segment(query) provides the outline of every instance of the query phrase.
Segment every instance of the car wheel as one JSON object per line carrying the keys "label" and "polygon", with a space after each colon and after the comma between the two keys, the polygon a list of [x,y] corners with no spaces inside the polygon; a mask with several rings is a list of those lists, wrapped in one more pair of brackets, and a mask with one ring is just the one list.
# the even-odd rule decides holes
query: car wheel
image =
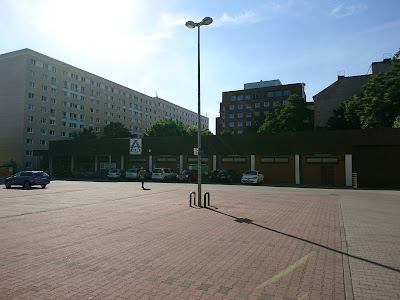
{"label": "car wheel", "polygon": [[9,181],[6,181],[5,184],[6,188],[9,189],[11,188],[11,185]]}
{"label": "car wheel", "polygon": [[29,182],[27,181],[23,183],[25,184],[22,186],[26,189],[29,189],[31,186]]}
{"label": "car wheel", "polygon": [[45,189],[47,184],[42,184],[41,187],[43,189]]}

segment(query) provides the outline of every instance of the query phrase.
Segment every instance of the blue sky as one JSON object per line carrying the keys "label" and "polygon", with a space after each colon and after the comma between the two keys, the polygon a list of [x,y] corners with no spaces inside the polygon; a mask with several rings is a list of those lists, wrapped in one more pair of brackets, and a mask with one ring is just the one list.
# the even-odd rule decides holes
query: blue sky
{"label": "blue sky", "polygon": [[184,25],[189,19],[199,23],[206,15],[215,19],[211,25],[201,27],[201,113],[210,117],[210,129],[215,133],[215,119],[218,115],[222,92],[243,89],[244,83],[280,79],[283,84],[306,82],[307,101],[311,101],[313,96],[337,80],[338,71],[348,76],[366,74],[372,62],[393,56],[400,49],[400,2],[396,0],[341,0],[298,1],[290,0],[210,1],[112,0],[0,0],[0,54],[26,48],[32,49],[150,96],[157,95],[163,99],[197,112],[197,29],[189,29]]}

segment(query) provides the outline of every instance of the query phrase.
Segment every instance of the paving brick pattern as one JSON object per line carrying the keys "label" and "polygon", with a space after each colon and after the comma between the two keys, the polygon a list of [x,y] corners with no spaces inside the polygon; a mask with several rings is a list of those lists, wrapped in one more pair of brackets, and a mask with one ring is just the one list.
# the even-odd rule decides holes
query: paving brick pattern
{"label": "paving brick pattern", "polygon": [[[7,204],[7,215],[0,218],[0,299],[295,299],[345,299],[345,294],[340,215],[346,204],[337,193],[264,187],[257,187],[249,192],[247,188],[213,185],[208,187],[211,192],[211,209],[189,208],[189,191],[195,189],[195,185],[151,184],[151,191],[143,191],[130,183],[121,183],[110,193],[104,187],[108,184],[90,183],[83,185],[60,182],[55,182],[46,190],[0,190],[0,204]],[[362,275],[372,270],[388,274],[388,281],[382,284],[391,300],[399,293],[394,287],[398,273],[350,258],[350,269],[352,273],[354,297],[362,300],[364,288],[357,285],[357,280],[363,281]],[[24,196],[22,200],[27,205],[35,206],[35,197],[39,199],[41,208],[13,207],[12,198],[21,192]],[[357,246],[356,232],[345,229],[349,251]],[[64,185],[70,184],[75,193],[57,193]],[[343,223],[356,222],[351,214],[343,214]],[[61,199],[58,206],[49,202]],[[370,286],[377,283],[371,282],[368,290],[377,294]],[[29,191],[32,198],[25,197]]]}

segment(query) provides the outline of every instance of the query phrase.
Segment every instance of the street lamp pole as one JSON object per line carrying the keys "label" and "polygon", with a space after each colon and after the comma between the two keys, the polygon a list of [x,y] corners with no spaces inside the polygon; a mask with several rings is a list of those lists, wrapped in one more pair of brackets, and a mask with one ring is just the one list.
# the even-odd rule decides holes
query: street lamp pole
{"label": "street lamp pole", "polygon": [[198,206],[201,207],[201,195],[202,197],[201,190],[202,177],[201,162],[201,122],[200,99],[200,81],[201,83],[200,76],[200,26],[204,25],[208,25],[212,23],[213,22],[212,18],[208,17],[206,17],[199,23],[194,23],[193,21],[189,21],[185,24],[187,27],[192,29],[196,27],[198,28],[198,124],[197,141],[198,151],[197,149],[198,161]]}

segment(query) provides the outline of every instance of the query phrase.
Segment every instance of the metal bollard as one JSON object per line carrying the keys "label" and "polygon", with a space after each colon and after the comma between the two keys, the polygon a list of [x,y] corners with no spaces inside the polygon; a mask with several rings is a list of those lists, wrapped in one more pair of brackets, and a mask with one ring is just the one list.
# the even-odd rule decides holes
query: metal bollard
{"label": "metal bollard", "polygon": [[204,195],[204,206],[206,209],[207,205],[207,198],[208,200],[208,206],[210,206],[210,193],[208,192],[207,191]]}
{"label": "metal bollard", "polygon": [[193,200],[193,205],[196,205],[196,194],[193,190],[190,194],[190,198],[189,203],[191,207],[192,205],[192,195],[194,195]]}

